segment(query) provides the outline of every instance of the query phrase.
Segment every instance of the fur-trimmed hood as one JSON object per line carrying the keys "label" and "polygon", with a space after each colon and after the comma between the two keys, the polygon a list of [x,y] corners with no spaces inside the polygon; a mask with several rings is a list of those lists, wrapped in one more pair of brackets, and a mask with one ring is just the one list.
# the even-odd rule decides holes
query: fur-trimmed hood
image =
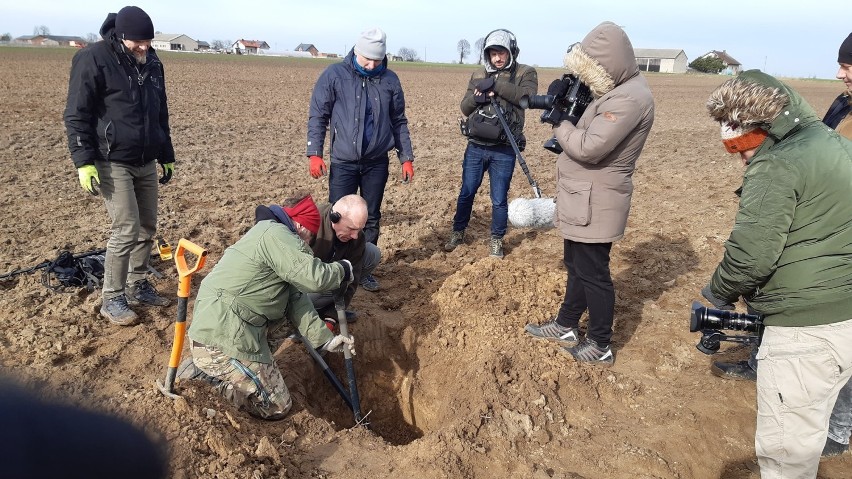
{"label": "fur-trimmed hood", "polygon": [[566,54],[564,58],[564,66],[590,88],[595,98],[599,98],[626,81],[639,74],[634,51],[631,43],[625,32],[617,25],[611,22],[603,22],[592,30],[579,44],[575,44]]}
{"label": "fur-trimmed hood", "polygon": [[710,116],[715,120],[733,127],[744,126],[756,126],[768,131],[770,136],[778,140],[782,139],[796,128],[804,124],[819,120],[815,112],[799,94],[777,79],[758,70],[749,70],[725,82],[712,92],[706,104]]}

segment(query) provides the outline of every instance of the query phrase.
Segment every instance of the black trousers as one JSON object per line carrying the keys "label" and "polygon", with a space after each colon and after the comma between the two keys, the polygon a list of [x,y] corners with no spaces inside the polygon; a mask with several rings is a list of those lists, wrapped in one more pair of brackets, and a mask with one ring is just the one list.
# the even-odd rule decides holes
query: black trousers
{"label": "black trousers", "polygon": [[565,327],[577,328],[582,315],[588,308],[589,314],[587,336],[602,346],[608,346],[611,340],[614,313],[615,295],[609,265],[612,243],[582,243],[564,239],[564,263],[567,269],[567,284],[565,296],[557,317],[557,323]]}

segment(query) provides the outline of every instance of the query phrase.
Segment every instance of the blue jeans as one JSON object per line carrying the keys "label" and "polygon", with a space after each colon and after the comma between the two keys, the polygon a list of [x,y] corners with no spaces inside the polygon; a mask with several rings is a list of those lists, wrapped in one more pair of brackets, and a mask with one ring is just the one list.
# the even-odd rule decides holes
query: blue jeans
{"label": "blue jeans", "polygon": [[508,193],[515,165],[515,155],[512,147],[507,145],[485,146],[468,142],[463,161],[462,184],[457,203],[457,207],[453,222],[453,231],[461,231],[467,228],[469,222],[475,196],[481,184],[486,170],[489,176],[492,207],[491,235],[502,238],[505,234],[507,228],[508,214]]}
{"label": "blue jeans", "polygon": [[388,157],[355,162],[332,161],[329,173],[329,202],[333,204],[344,196],[351,194],[358,194],[365,199],[367,205],[368,217],[364,228],[365,238],[367,242],[377,245],[379,233],[381,214],[381,206],[386,185],[389,175]]}
{"label": "blue jeans", "polygon": [[841,389],[834,406],[830,417],[828,433],[828,437],[837,442],[843,444],[849,444],[850,440],[850,433],[852,433],[852,380],[849,380],[845,386]]}

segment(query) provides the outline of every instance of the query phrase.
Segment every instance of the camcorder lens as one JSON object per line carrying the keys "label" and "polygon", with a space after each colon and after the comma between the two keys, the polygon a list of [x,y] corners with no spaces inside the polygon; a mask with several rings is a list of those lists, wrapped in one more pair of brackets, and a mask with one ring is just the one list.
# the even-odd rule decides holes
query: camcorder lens
{"label": "camcorder lens", "polygon": [[519,104],[522,109],[551,109],[555,101],[555,96],[551,95],[524,95],[520,100]]}
{"label": "camcorder lens", "polygon": [[762,316],[758,315],[745,314],[722,310],[706,308],[702,306],[697,302],[693,304],[690,320],[690,332],[696,332],[707,329],[714,329],[729,330],[753,332],[757,333],[761,329],[763,320]]}

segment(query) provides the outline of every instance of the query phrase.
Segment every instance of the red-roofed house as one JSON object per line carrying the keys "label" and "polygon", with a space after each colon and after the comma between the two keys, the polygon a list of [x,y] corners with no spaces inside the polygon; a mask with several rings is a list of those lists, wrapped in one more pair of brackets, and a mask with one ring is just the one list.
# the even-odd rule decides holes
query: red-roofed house
{"label": "red-roofed house", "polygon": [[241,39],[232,44],[232,49],[238,53],[247,54],[258,54],[259,50],[263,50],[270,49],[270,46],[265,41],[249,40]]}
{"label": "red-roofed house", "polygon": [[742,64],[729,55],[725,50],[721,51],[716,51],[714,50],[702,56],[699,58],[715,57],[722,61],[725,67],[719,74],[734,75],[738,75],[742,69]]}

